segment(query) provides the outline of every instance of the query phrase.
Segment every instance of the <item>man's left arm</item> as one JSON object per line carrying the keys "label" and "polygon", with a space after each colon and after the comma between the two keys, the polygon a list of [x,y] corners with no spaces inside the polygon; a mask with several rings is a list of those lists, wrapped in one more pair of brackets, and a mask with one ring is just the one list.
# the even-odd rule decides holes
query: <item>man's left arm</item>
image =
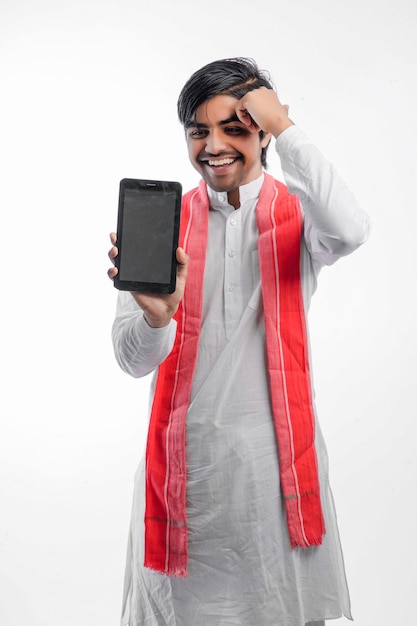
{"label": "man's left arm", "polygon": [[331,263],[341,256],[349,254],[365,242],[369,236],[370,224],[368,215],[359,205],[355,197],[332,165],[302,131],[297,126],[292,126],[278,136],[276,143],[276,149],[280,157],[285,181],[291,193],[296,194],[300,199],[305,215],[305,238],[312,256],[325,263]]}
{"label": "man's left arm", "polygon": [[332,165],[288,116],[288,106],[281,103],[275,91],[263,87],[247,93],[238,103],[237,114],[253,133],[261,130],[276,137],[276,149],[280,158],[285,181],[291,193],[295,194],[300,198],[305,215],[305,240],[312,256],[322,263],[330,264],[340,257],[350,253],[366,241],[369,234],[369,217],[360,207],[356,199]]}

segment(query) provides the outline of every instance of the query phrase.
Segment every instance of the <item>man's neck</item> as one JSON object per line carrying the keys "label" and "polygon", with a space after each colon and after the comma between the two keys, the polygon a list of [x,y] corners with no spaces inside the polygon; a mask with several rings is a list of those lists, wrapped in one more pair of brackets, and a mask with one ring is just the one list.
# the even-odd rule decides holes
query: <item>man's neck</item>
{"label": "man's neck", "polygon": [[228,203],[236,209],[240,208],[240,199],[239,188],[237,188],[233,190],[228,192]]}

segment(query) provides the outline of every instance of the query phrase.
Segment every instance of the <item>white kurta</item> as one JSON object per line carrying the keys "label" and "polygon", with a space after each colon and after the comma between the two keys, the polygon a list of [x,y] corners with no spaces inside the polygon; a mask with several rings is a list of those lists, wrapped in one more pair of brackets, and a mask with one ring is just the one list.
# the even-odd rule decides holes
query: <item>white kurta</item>
{"label": "white kurta", "polygon": [[[279,481],[278,456],[269,393],[255,213],[256,204],[264,175],[240,188],[240,208],[236,210],[227,203],[227,193],[216,193],[209,189],[210,209],[202,324],[197,363],[187,421],[187,513],[189,529],[189,575],[187,579],[169,577],[143,567],[144,533],[144,462],[140,464],[135,480],[132,520],[127,560],[122,626],[302,626],[311,621],[352,616],[328,474],[327,456],[319,425],[316,429],[316,446],[319,465],[322,503],[327,531],[322,546],[291,550]],[[305,216],[301,258],[303,296],[307,311],[321,267],[352,251],[367,239],[368,219],[333,168],[298,128],[292,125],[275,141],[286,183],[300,198]],[[175,321],[163,329],[150,329],[130,294],[120,292],[113,334],[116,358],[123,369],[134,377],[142,376],[155,369],[171,350],[175,334]]]}

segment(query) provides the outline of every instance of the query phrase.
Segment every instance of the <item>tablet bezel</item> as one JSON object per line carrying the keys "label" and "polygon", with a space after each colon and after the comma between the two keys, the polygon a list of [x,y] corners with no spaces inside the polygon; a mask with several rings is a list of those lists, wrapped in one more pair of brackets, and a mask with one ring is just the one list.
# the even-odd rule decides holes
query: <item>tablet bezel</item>
{"label": "tablet bezel", "polygon": [[120,263],[123,257],[123,241],[124,199],[126,189],[143,190],[147,191],[151,190],[162,194],[175,192],[175,203],[171,257],[171,266],[170,279],[169,283],[160,283],[140,281],[124,280],[117,274],[114,279],[114,285],[116,289],[129,291],[156,294],[169,294],[174,292],[176,287],[176,275],[177,271],[176,250],[178,246],[182,193],[182,187],[179,182],[171,181],[143,179],[125,178],[120,181],[117,226],[117,240],[118,254],[115,259],[115,264],[118,269],[120,268]]}

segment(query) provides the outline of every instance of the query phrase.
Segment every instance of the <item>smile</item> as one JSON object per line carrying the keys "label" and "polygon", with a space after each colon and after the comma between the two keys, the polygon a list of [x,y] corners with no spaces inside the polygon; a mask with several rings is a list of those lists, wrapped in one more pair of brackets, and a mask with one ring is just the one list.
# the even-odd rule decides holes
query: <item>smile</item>
{"label": "smile", "polygon": [[229,165],[235,162],[236,159],[232,158],[222,158],[224,159],[212,160],[208,160],[208,164],[211,166],[218,167],[218,166]]}

